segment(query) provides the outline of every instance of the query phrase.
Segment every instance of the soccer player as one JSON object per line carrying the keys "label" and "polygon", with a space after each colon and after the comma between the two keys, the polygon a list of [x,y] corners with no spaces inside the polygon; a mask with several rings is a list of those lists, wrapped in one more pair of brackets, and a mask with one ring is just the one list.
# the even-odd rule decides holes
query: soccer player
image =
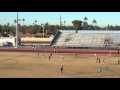
{"label": "soccer player", "polygon": [[63,73],[63,65],[60,69],[61,73]]}
{"label": "soccer player", "polygon": [[98,76],[102,75],[102,69],[100,67],[99,70]]}

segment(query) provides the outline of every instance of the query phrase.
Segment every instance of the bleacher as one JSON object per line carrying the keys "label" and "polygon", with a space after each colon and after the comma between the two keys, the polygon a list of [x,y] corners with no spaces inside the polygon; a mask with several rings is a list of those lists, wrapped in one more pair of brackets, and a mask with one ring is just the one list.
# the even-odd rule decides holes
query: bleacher
{"label": "bleacher", "polygon": [[[76,30],[59,30],[55,37],[54,36],[54,41],[52,41],[50,45],[52,46],[65,47],[84,47],[82,48],[89,47],[87,48],[92,47],[96,48],[98,47],[103,48],[107,46],[114,47],[118,47],[118,44],[120,44],[120,31],[115,30],[115,31],[98,30],[78,30],[76,34]],[[106,43],[108,44],[106,44],[105,40],[109,39],[107,40],[110,40]]]}

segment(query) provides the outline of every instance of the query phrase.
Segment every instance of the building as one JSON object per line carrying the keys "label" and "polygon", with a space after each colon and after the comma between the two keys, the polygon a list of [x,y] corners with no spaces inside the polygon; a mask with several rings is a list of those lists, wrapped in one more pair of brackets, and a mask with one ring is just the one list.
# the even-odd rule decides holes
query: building
{"label": "building", "polygon": [[[52,34],[51,36],[43,38],[35,37],[19,37],[18,40],[18,45],[50,45],[50,43],[52,40],[54,36]],[[8,37],[0,37],[0,46],[10,46],[14,47],[16,44],[16,37],[10,36]]]}
{"label": "building", "polygon": [[0,46],[15,46],[16,38],[14,37],[1,37],[0,40]]}
{"label": "building", "polygon": [[51,36],[43,38],[39,37],[21,37],[21,45],[50,45],[50,43],[54,37],[52,34]]}

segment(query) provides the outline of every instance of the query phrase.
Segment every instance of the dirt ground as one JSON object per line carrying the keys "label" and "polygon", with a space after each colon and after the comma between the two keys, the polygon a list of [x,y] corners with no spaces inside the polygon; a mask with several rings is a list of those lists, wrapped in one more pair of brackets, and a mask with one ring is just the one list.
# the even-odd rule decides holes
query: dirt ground
{"label": "dirt ground", "polygon": [[[93,54],[79,54],[78,53],[77,58],[75,53],[53,53],[51,59],[49,60],[50,53],[40,53],[38,57],[38,52],[0,52],[0,78],[120,78],[120,64],[118,64],[118,59],[120,59],[120,55],[119,54],[113,55],[111,57],[106,54],[104,54],[96,55],[100,58],[101,62],[100,64],[99,64]],[[102,73],[99,77],[98,75],[98,71],[100,67],[102,69]],[[60,70],[61,66],[63,66],[63,72],[62,74]],[[61,59],[61,55],[62,56],[64,57],[62,61]],[[102,63],[102,61],[104,58],[104,63]],[[42,56],[44,56],[43,58],[42,60]]]}

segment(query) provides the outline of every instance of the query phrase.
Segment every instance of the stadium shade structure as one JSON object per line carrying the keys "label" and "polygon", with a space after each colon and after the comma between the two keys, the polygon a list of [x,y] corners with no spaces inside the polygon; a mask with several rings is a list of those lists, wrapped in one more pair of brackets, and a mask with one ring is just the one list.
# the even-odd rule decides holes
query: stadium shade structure
{"label": "stadium shade structure", "polygon": [[51,42],[50,45],[56,47],[71,47],[86,48],[96,48],[111,49],[119,49],[120,47],[120,31],[116,30],[59,30],[56,34],[54,38]]}

